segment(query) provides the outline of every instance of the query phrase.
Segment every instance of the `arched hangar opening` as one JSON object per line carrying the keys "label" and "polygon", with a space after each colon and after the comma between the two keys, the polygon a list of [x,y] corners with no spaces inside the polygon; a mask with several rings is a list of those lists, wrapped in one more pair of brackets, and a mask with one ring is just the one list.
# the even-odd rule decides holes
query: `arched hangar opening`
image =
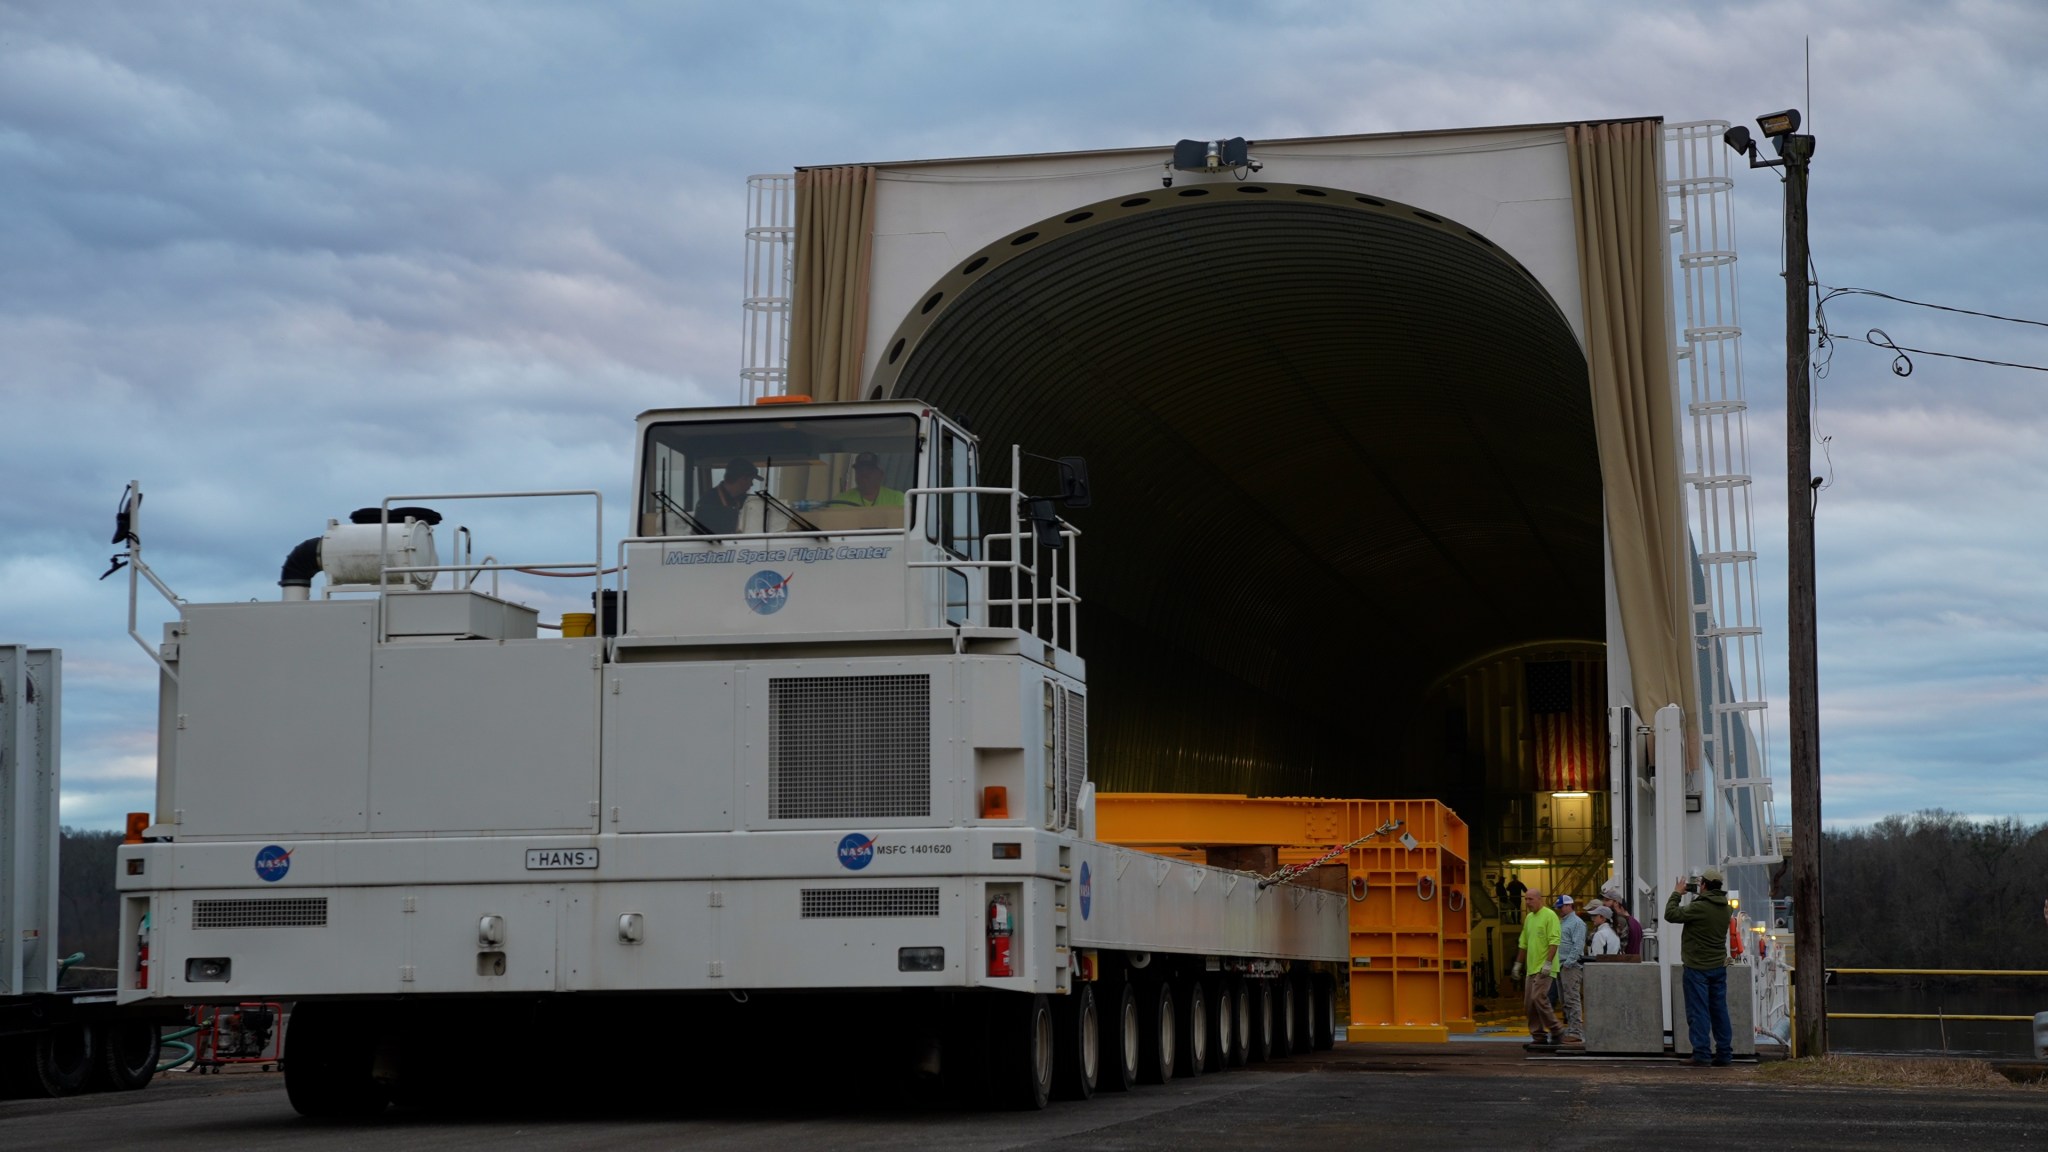
{"label": "arched hangar opening", "polygon": [[1560,666],[1600,697],[1576,705],[1601,716],[1606,638],[1601,479],[1585,356],[1565,316],[1535,278],[1481,233],[1415,207],[1339,188],[1251,182],[1140,192],[1083,206],[1015,231],[954,265],[892,334],[871,380],[871,395],[922,398],[967,420],[987,444],[1089,458],[1097,502],[1073,516],[1082,529],[1083,655],[1090,665],[1092,773],[1103,790],[1441,797],[1474,823],[1545,786],[1529,685]]}

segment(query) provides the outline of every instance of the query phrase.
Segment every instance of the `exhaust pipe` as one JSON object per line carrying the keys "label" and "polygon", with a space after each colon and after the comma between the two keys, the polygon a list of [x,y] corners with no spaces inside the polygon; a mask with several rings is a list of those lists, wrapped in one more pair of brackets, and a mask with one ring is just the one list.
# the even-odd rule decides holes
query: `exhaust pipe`
{"label": "exhaust pipe", "polygon": [[293,548],[283,563],[279,584],[282,589],[282,601],[309,601],[313,575],[322,571],[321,552],[322,537],[317,536],[303,541]]}

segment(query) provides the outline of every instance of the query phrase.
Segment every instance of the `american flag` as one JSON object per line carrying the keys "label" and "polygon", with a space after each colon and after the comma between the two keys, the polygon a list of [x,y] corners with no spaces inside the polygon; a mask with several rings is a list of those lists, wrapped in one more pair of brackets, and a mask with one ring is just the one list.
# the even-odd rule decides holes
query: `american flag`
{"label": "american flag", "polygon": [[1607,737],[1604,663],[1597,661],[1561,660],[1528,662],[1524,665],[1527,706],[1535,741],[1535,763],[1540,791],[1587,791],[1607,788]]}

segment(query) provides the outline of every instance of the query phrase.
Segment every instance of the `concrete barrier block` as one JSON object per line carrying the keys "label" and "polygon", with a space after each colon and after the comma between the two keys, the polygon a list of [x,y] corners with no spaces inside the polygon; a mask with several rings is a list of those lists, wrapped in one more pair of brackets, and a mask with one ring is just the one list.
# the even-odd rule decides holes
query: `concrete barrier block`
{"label": "concrete barrier block", "polygon": [[1661,983],[1657,965],[1646,963],[1588,963],[1585,968],[1584,1002],[1585,1048],[1590,1053],[1628,1055],[1660,1054],[1665,1050]]}
{"label": "concrete barrier block", "polygon": [[[1756,1051],[1752,988],[1753,970],[1746,965],[1732,964],[1728,967],[1727,999],[1733,1032],[1733,1049],[1736,1055],[1754,1055]],[[1676,1055],[1689,1057],[1692,1052],[1685,1014],[1682,969],[1675,969],[1672,990],[1673,1051]]]}

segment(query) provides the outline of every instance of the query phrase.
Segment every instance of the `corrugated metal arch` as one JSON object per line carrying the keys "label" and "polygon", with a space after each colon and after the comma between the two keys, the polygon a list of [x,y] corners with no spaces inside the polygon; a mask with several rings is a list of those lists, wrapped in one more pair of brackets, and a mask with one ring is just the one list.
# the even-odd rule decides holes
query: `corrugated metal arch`
{"label": "corrugated metal arch", "polygon": [[881,395],[919,396],[968,421],[989,444],[1090,457],[1098,504],[1075,517],[1088,534],[1083,583],[1091,680],[1105,705],[1094,719],[1096,777],[1105,788],[1446,795],[1407,747],[1413,707],[1436,679],[1480,653],[1541,638],[1604,638],[1600,483],[1584,355],[1554,301],[1518,263],[1476,231],[1408,205],[1334,188],[1247,182],[1141,193],[1086,206],[1018,230],[959,263],[898,326],[871,380]]}

